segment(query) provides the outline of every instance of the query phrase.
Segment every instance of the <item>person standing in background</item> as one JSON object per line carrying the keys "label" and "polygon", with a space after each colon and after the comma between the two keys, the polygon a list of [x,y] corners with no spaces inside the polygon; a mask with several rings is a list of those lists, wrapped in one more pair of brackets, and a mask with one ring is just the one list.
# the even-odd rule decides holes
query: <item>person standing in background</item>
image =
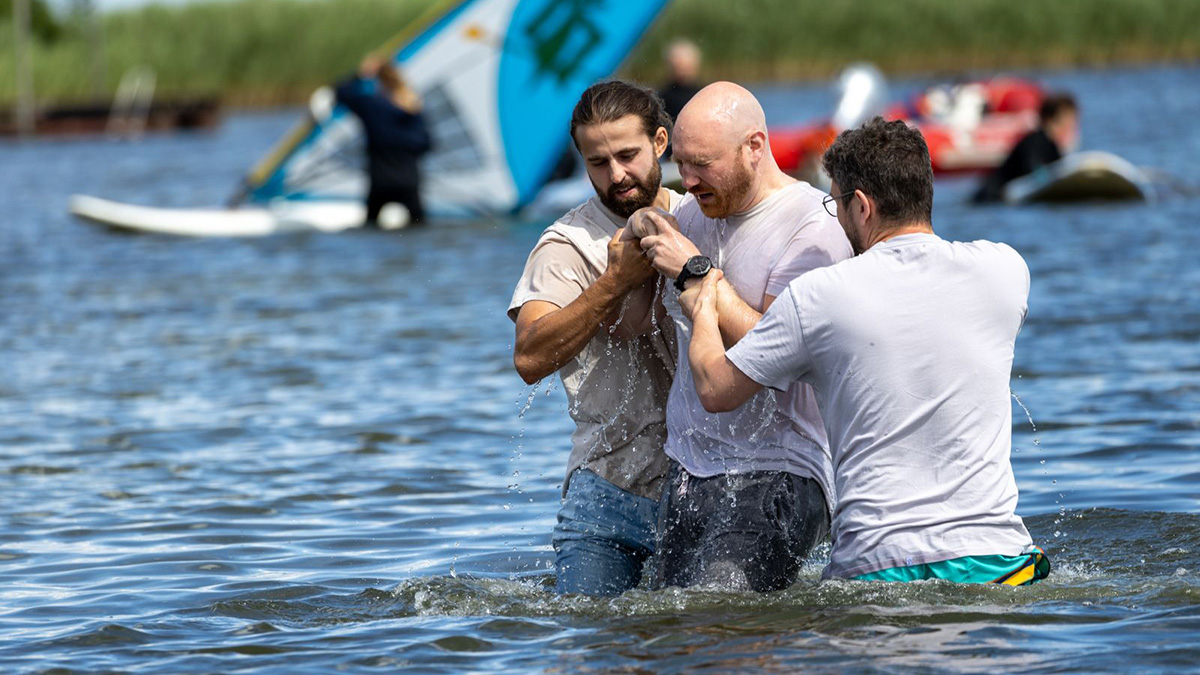
{"label": "person standing in background", "polygon": [[422,103],[420,96],[405,82],[397,68],[389,61],[370,56],[363,61],[355,75],[340,83],[335,90],[337,101],[355,114],[361,121],[366,139],[368,162],[369,188],[366,203],[367,208],[366,227],[377,227],[380,210],[388,203],[397,203],[407,208],[410,225],[420,224],[426,219],[420,192],[420,173],[419,158],[431,149],[432,142],[421,113]]}
{"label": "person standing in background", "polygon": [[699,78],[702,57],[700,49],[692,42],[686,39],[680,38],[671,42],[664,51],[664,59],[668,72],[668,82],[658,91],[673,122],[677,118],[680,111],[703,86]]}

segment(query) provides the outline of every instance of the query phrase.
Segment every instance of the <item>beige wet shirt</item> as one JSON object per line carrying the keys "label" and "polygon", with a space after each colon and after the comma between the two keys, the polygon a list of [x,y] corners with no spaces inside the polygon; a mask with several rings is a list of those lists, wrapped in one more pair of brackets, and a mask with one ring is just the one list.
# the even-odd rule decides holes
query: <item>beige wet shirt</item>
{"label": "beige wet shirt", "polygon": [[[578,467],[588,469],[622,489],[647,498],[658,499],[668,464],[663,448],[666,438],[665,410],[676,363],[674,327],[664,319],[664,325],[655,327],[649,334],[630,339],[614,338],[602,329],[577,356],[559,370],[576,430],[572,435],[572,449],[568,460],[567,480]],[[561,308],[578,298],[606,270],[608,242],[625,221],[613,214],[594,197],[548,226],[530,254],[507,311],[514,322],[522,305],[533,300],[547,301]],[[682,197],[672,191],[670,204],[673,212]]]}

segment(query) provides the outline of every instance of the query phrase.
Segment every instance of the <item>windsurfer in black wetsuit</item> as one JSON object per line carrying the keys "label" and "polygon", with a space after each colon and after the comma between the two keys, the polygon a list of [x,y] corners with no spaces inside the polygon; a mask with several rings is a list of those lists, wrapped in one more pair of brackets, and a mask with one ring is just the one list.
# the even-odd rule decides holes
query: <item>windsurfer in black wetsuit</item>
{"label": "windsurfer in black wetsuit", "polygon": [[408,210],[411,225],[423,223],[425,215],[420,193],[420,176],[419,157],[431,148],[431,140],[421,114],[422,103],[418,94],[406,84],[394,64],[368,56],[355,75],[336,86],[337,101],[352,111],[362,122],[366,139],[370,188],[367,197],[367,227],[376,227],[380,211],[387,203],[399,203]]}
{"label": "windsurfer in black wetsuit", "polygon": [[1062,93],[1046,95],[1040,109],[1040,127],[1027,135],[1016,144],[1004,162],[986,177],[972,200],[977,203],[995,202],[1003,199],[1005,185],[1010,181],[1029,174],[1042,167],[1057,161],[1074,148],[1078,140],[1078,107],[1072,95]]}

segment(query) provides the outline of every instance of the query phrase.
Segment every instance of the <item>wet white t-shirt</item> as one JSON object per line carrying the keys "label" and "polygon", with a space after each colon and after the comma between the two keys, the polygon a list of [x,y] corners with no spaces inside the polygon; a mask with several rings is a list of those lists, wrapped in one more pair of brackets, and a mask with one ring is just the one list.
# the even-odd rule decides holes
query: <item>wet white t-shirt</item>
{"label": "wet white t-shirt", "polygon": [[1018,493],[1010,461],[1012,414],[1009,388],[1015,341],[1027,311],[1029,272],[1022,258],[1010,246],[989,242],[949,243],[932,234],[908,234],[882,242],[852,260],[805,275],[790,284],[751,332],[727,352],[730,360],[746,375],[769,388],[789,388],[797,379],[814,385],[830,438],[838,499],[831,526],[833,546],[826,576],[844,578],[895,567],[930,563],[973,555],[1021,555],[1033,542],[1016,512]]}
{"label": "wet white t-shirt", "polygon": [[[693,475],[705,477],[721,474],[757,471],[785,471],[819,481],[831,509],[835,497],[827,438],[811,386],[799,382],[782,392],[762,391],[735,411],[717,414],[706,412],[700,402],[686,355],[692,332],[692,323],[683,316],[673,287],[666,295],[666,308],[676,323],[680,358],[667,407],[667,453]],[[746,212],[723,219],[706,218],[690,194],[675,213],[682,233],[720,269],[744,302],[761,312],[765,296],[777,296],[790,281],[812,270],[849,258],[853,252],[842,229],[820,204],[826,194],[800,181],[776,192]]]}

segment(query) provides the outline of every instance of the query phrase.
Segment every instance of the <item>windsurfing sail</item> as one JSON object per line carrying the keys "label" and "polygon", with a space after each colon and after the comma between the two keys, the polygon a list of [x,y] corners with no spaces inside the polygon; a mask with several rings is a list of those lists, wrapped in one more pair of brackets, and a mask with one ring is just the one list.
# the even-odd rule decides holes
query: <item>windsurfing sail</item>
{"label": "windsurfing sail", "polygon": [[[593,83],[611,75],[668,1],[568,0],[463,0],[436,4],[416,26],[391,41],[392,58],[412,86],[424,97],[424,114],[435,149],[423,159],[423,197],[429,212],[442,215],[470,215],[513,212],[534,199],[570,141],[567,131],[572,110],[581,92]],[[347,110],[334,104],[322,112],[318,108],[247,175],[242,201],[261,204],[282,200],[362,200],[367,187],[363,138],[357,119]]]}

